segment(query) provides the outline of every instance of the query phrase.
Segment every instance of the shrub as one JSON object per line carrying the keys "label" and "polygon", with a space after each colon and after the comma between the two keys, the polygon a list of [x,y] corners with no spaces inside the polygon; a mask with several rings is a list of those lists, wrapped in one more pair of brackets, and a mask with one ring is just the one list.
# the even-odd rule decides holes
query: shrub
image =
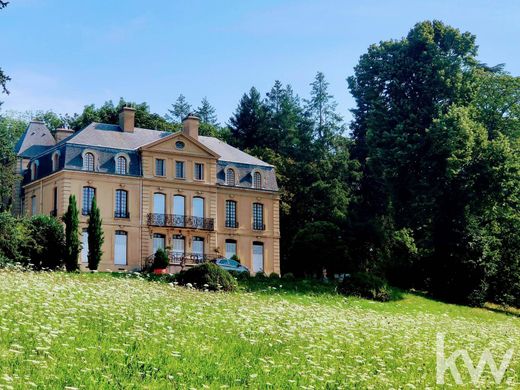
{"label": "shrub", "polygon": [[283,274],[281,278],[288,281],[294,281],[295,279],[295,277],[293,273],[289,272],[284,274]]}
{"label": "shrub", "polygon": [[88,225],[87,229],[88,233],[88,246],[89,250],[88,255],[88,268],[91,270],[97,270],[103,254],[102,248],[104,241],[104,234],[102,228],[102,221],[99,208],[97,206],[97,201],[94,196],[92,203],[88,221]]}
{"label": "shrub", "polygon": [[240,281],[248,280],[250,277],[249,273],[247,272],[240,272],[233,270],[229,270],[231,271],[228,271],[233,277]]}
{"label": "shrub", "polygon": [[47,269],[56,269],[64,266],[65,243],[65,239],[63,226],[58,219],[44,215],[37,215],[26,221],[27,231],[30,238],[26,243],[25,250],[28,256],[30,262],[36,270]]}
{"label": "shrub", "polygon": [[205,264],[198,265],[185,271],[182,271],[179,275],[179,283],[185,285],[188,283],[199,289],[206,289],[214,291],[220,290],[227,291],[234,291],[237,287],[237,283],[230,273],[213,263],[203,263]]}
{"label": "shrub", "polygon": [[153,268],[156,269],[163,269],[168,267],[169,263],[169,258],[167,253],[164,249],[160,248],[156,251],[156,252],[154,256]]}
{"label": "shrub", "polygon": [[32,239],[27,230],[27,225],[23,223],[23,221],[14,217],[10,212],[0,212],[0,256],[2,259],[2,263],[12,263],[17,262],[26,263],[26,254],[23,248],[27,246],[25,242]]}
{"label": "shrub", "polygon": [[69,204],[67,210],[62,219],[65,225],[65,249],[64,258],[67,271],[71,272],[77,270],[78,266],[78,257],[81,250],[81,243],[79,239],[79,213],[77,207],[75,195],[69,195]]}
{"label": "shrub", "polygon": [[266,274],[262,271],[260,271],[255,274],[255,278],[260,279],[260,280],[267,279],[267,278]]}
{"label": "shrub", "polygon": [[390,300],[391,296],[390,288],[385,280],[375,275],[364,272],[353,273],[352,276],[344,279],[339,286],[338,291],[345,295],[357,296],[370,299],[384,302]]}
{"label": "shrub", "polygon": [[278,279],[280,278],[279,274],[275,273],[277,272],[273,272],[269,274],[269,279]]}

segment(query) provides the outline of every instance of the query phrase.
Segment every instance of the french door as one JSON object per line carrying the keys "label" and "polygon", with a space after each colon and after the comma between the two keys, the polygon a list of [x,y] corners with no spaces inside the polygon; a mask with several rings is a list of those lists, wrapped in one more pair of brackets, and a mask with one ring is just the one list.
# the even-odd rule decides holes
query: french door
{"label": "french door", "polygon": [[264,248],[263,243],[256,242],[254,243],[253,244],[253,272],[255,273],[264,271]]}

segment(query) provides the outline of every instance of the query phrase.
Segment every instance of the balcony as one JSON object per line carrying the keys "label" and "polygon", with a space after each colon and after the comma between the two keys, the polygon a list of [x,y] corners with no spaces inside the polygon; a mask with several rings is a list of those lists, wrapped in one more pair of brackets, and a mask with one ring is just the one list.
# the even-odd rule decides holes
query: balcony
{"label": "balcony", "polygon": [[252,229],[257,231],[261,231],[265,230],[265,224],[260,223],[256,222],[254,222],[252,226]]}
{"label": "balcony", "polygon": [[[168,253],[169,261],[169,266],[179,266],[183,268],[193,266],[214,260],[221,256],[214,254],[190,253],[181,253],[172,251]],[[153,269],[154,255],[149,255],[146,259],[142,265],[143,269],[151,270]]]}
{"label": "balcony", "polygon": [[228,228],[232,228],[236,229],[239,228],[239,223],[235,220],[226,220],[225,223],[225,227]]}
{"label": "balcony", "polygon": [[129,219],[130,217],[130,213],[127,211],[115,211],[114,214],[114,218],[123,219]]}
{"label": "balcony", "polygon": [[214,218],[207,218],[191,216],[182,215],[166,214],[162,214],[150,213],[147,217],[147,225],[152,226],[173,227],[195,229],[213,231],[214,229]]}

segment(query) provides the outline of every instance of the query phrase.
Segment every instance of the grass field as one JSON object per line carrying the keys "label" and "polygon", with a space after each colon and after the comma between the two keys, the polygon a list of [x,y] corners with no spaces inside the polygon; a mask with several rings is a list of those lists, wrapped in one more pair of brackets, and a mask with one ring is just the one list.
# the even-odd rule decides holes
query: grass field
{"label": "grass field", "polygon": [[[520,371],[520,325],[518,316],[440,303],[417,295],[403,294],[402,299],[386,303],[379,303],[336,295],[331,287],[309,284],[300,288],[298,284],[283,286],[284,281],[269,282],[277,289],[268,288],[267,282],[244,285],[239,293],[217,293],[201,292],[133,277],[114,277],[109,274],[85,274],[0,272],[0,388],[87,388],[92,389],[115,388],[303,388],[435,388],[436,333],[446,333],[446,355],[458,348],[465,348],[476,362],[485,348],[490,348],[498,364],[507,349],[514,348],[513,359],[503,381],[516,388]],[[481,385],[486,388],[495,384],[487,368]],[[459,367],[467,388],[474,388],[461,362]],[[447,382],[453,384],[451,377],[446,375]]]}

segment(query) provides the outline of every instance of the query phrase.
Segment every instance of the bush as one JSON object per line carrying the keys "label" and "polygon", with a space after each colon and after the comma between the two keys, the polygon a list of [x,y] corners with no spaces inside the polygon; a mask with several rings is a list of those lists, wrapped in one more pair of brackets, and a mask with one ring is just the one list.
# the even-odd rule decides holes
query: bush
{"label": "bush", "polygon": [[229,272],[219,267],[213,263],[205,263],[183,271],[179,275],[179,283],[185,285],[189,283],[199,289],[206,289],[214,291],[222,290],[225,291],[235,291],[237,287],[237,283],[236,281]]}
{"label": "bush", "polygon": [[24,250],[27,254],[30,262],[36,270],[47,269],[54,270],[64,266],[65,243],[65,239],[63,226],[58,219],[44,215],[38,215],[27,220],[26,224],[28,235],[32,240],[28,239]]}
{"label": "bush", "polygon": [[156,252],[154,256],[153,269],[164,269],[168,267],[169,263],[169,258],[167,253],[164,249],[160,248],[156,251]]}
{"label": "bush", "polygon": [[260,280],[267,279],[267,278],[266,274],[262,271],[260,271],[255,274],[255,278],[260,279]]}
{"label": "bush", "polygon": [[269,279],[278,279],[281,277],[275,272],[273,272],[269,274]]}
{"label": "bush", "polygon": [[228,271],[232,276],[238,280],[242,281],[247,280],[251,277],[250,276],[248,272],[240,272],[233,270],[229,270],[231,271]]}
{"label": "bush", "polygon": [[357,296],[383,302],[389,301],[391,297],[391,291],[386,281],[378,276],[364,272],[353,273],[352,276],[344,279],[339,286],[338,291],[344,295]]}
{"label": "bush", "polygon": [[284,274],[283,274],[281,278],[288,281],[294,281],[295,279],[295,277],[293,273],[289,272]]}
{"label": "bush", "polygon": [[1,263],[5,265],[9,263],[13,263],[17,262],[26,263],[26,257],[23,248],[27,246],[25,242],[32,240],[28,233],[26,224],[22,223],[23,221],[14,217],[10,212],[0,212],[0,253]]}

